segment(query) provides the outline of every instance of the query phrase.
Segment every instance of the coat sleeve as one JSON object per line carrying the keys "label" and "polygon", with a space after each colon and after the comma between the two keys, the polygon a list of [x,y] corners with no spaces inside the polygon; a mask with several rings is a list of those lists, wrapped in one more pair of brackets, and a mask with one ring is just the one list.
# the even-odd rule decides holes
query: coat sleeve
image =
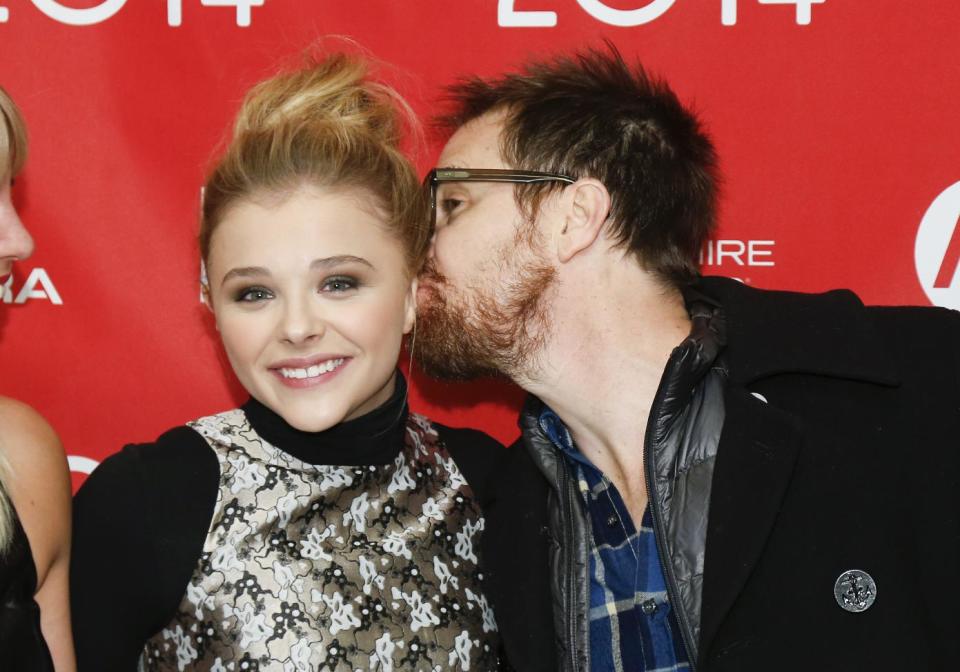
{"label": "coat sleeve", "polygon": [[154,444],[130,445],[101,463],[79,490],[74,501],[74,531],[71,564],[71,609],[79,672],[135,672],[145,641],[169,622],[178,607],[202,547],[215,502],[220,468],[212,451],[194,431],[182,427],[163,436]]}
{"label": "coat sleeve", "polygon": [[956,310],[951,310],[948,315],[950,323],[949,332],[950,355],[953,359],[953,369],[955,373],[954,380],[956,383],[957,396],[956,401],[957,413],[960,413],[960,311]]}
{"label": "coat sleeve", "polygon": [[496,473],[507,454],[507,449],[494,438],[481,431],[467,428],[453,428],[437,423],[433,423],[446,447],[469,484],[483,509],[488,498],[491,479],[496,478]]}
{"label": "coat sleeve", "polygon": [[[952,310],[949,315],[952,328],[951,332],[950,341],[952,343],[951,354],[953,358],[958,390],[960,390],[960,311]],[[960,396],[958,396],[957,402],[958,406],[958,410],[960,410]]]}

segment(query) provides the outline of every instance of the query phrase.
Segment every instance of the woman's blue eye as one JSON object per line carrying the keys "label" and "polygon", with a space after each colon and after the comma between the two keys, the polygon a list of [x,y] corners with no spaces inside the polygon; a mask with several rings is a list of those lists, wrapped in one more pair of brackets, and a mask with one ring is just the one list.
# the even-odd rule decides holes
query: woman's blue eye
{"label": "woman's blue eye", "polygon": [[356,288],[358,284],[353,278],[343,277],[335,277],[326,280],[323,285],[323,291],[338,293],[348,291]]}
{"label": "woman's blue eye", "polygon": [[255,288],[242,289],[237,295],[236,300],[243,302],[259,302],[272,298],[272,294],[267,290],[263,288]]}

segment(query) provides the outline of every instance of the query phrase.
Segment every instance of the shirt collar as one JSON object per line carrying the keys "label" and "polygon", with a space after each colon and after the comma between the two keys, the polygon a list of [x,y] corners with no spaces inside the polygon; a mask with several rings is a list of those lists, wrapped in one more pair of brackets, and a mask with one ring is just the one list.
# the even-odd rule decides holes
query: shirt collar
{"label": "shirt collar", "polygon": [[538,417],[538,425],[545,435],[550,439],[552,443],[564,456],[573,461],[590,467],[594,466],[577,448],[568,429],[560,417],[544,403]]}

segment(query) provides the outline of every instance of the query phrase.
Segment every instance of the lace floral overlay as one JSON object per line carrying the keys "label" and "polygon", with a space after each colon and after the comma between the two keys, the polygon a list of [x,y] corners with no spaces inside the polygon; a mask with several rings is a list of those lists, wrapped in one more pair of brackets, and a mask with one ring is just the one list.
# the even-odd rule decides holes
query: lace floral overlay
{"label": "lace floral overlay", "polygon": [[496,626],[482,588],[476,553],[484,523],[469,487],[427,418],[410,413],[404,447],[391,465],[351,467],[307,464],[273,447],[255,433],[242,410],[234,410],[190,423],[209,443],[220,461],[221,477],[217,503],[202,554],[174,619],[146,644],[140,659],[140,671],[203,670],[218,672],[340,670],[460,670],[483,671],[496,669]]}

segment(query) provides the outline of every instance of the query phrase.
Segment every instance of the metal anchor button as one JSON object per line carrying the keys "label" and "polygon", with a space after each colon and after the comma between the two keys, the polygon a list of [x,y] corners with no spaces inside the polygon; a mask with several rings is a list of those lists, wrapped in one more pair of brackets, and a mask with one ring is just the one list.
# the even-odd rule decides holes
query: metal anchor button
{"label": "metal anchor button", "polygon": [[871,607],[876,600],[877,590],[876,582],[866,571],[851,569],[842,573],[835,582],[834,593],[837,603],[842,609],[854,613],[860,613]]}

